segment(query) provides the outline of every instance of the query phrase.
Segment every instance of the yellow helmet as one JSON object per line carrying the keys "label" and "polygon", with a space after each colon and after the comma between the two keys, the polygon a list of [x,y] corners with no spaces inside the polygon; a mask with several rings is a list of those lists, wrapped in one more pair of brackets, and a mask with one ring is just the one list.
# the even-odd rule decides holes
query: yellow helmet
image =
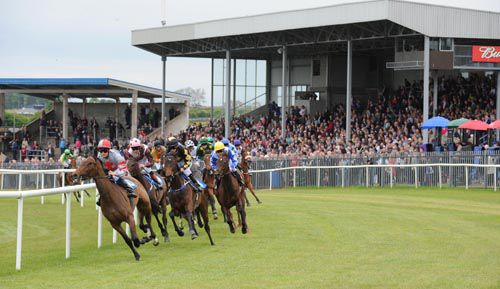
{"label": "yellow helmet", "polygon": [[214,147],[214,151],[218,151],[224,149],[225,147],[223,143],[219,141],[215,143]]}

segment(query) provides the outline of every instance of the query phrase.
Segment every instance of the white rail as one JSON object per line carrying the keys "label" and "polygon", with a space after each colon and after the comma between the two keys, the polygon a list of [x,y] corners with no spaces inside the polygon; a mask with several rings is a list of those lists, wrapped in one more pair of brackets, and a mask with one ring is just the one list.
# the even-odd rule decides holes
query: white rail
{"label": "white rail", "polygon": [[[254,173],[255,176],[260,176],[260,174],[268,174],[269,182],[269,190],[273,190],[273,178],[275,178],[273,172],[288,171],[293,170],[293,175],[292,186],[296,187],[297,170],[308,170],[311,172],[316,172],[316,175],[312,174],[310,176],[312,180],[314,175],[316,178],[316,186],[321,186],[321,171],[327,169],[339,169],[341,172],[341,187],[345,187],[345,172],[354,169],[363,169],[366,180],[363,181],[367,187],[370,185],[370,179],[369,169],[384,169],[388,171],[390,176],[389,181],[390,187],[393,187],[393,168],[413,168],[414,187],[418,188],[420,179],[418,168],[437,168],[438,175],[437,178],[438,186],[442,189],[442,183],[443,173],[442,168],[449,167],[459,168],[464,170],[464,176],[465,188],[469,189],[469,169],[476,168],[492,169],[492,173],[487,173],[493,175],[493,187],[495,192],[497,188],[497,175],[497,170],[500,169],[500,164],[478,164],[462,163],[458,164],[442,163],[432,163],[430,164],[384,164],[362,165],[348,165],[326,166],[300,166],[276,168],[272,169],[254,170],[250,170],[250,173]],[[266,186],[259,186],[259,188],[263,188]],[[313,185],[310,181],[308,184]]]}

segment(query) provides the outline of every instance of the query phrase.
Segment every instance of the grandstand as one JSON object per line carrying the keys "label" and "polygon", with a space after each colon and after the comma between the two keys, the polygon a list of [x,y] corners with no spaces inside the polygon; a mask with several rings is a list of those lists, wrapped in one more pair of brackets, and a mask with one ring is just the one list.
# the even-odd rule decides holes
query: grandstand
{"label": "grandstand", "polygon": [[[397,91],[400,86],[425,87],[417,99],[423,121],[438,113],[438,87],[444,85],[443,81],[452,77],[459,79],[467,74],[478,73],[483,78],[486,73],[496,88],[500,78],[500,74],[491,75],[500,69],[500,58],[489,50],[498,51],[500,43],[500,32],[495,28],[500,22],[500,13],[393,0],[377,0],[282,12],[181,25],[138,30],[132,31],[132,45],[164,57],[193,57],[212,58],[212,98],[223,98],[226,107],[225,135],[229,135],[229,116],[236,113],[238,104],[269,104],[275,102],[289,112],[292,106],[304,106],[310,115],[326,111],[335,112],[339,105],[344,106],[345,119],[353,119],[352,109],[355,102],[365,108],[377,100],[383,89]],[[352,130],[356,124],[343,120],[345,142],[351,142],[355,136]],[[284,139],[286,132],[286,118],[281,118],[281,126],[277,131]],[[499,118],[500,93],[496,92],[495,119]],[[422,143],[429,143],[428,131],[422,131]],[[431,92],[430,79],[436,84]]]}
{"label": "grandstand", "polygon": [[[33,121],[20,131],[18,137],[21,141],[27,134],[30,141],[38,141],[38,145],[46,145],[50,143],[57,146],[61,138],[74,143],[78,137],[83,143],[86,135],[90,135],[94,141],[101,137],[108,137],[122,140],[137,136],[138,132],[145,131],[152,135],[158,135],[164,127],[167,134],[179,132],[187,127],[189,109],[189,96],[165,90],[165,97],[169,100],[165,110],[164,124],[161,124],[162,115],[153,117],[157,124],[153,127],[145,111],[158,112],[162,111],[162,104],[154,101],[162,98],[162,90],[128,82],[107,78],[2,78],[0,82],[0,118],[4,120],[5,97],[15,93],[29,95],[54,101],[53,110],[47,112],[40,118]],[[114,103],[87,103],[91,98],[110,99]],[[96,129],[92,132],[92,119],[100,125],[100,130]],[[8,151],[6,141],[11,139],[5,138],[2,151]],[[139,99],[148,101],[139,103]],[[114,129],[108,127],[114,125]],[[70,98],[74,102],[69,102]],[[123,127],[120,131],[119,127]]]}

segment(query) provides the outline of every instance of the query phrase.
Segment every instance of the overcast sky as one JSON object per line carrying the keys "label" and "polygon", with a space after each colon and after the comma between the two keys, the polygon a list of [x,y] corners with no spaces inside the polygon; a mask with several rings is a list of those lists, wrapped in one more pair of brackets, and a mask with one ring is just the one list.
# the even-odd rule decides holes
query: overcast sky
{"label": "overcast sky", "polygon": [[[131,30],[159,26],[162,18],[162,0],[0,0],[0,77],[108,77],[161,88],[161,64],[160,57],[131,46]],[[216,19],[322,6],[350,2],[360,2],[353,0],[278,0],[274,1],[264,0],[239,1],[229,0],[186,0],[180,1],[166,0],[167,25],[197,22]],[[170,58],[167,62],[167,89],[174,90],[186,87],[205,88],[208,97],[210,93],[210,60],[204,60],[184,58]],[[500,12],[500,0],[417,0],[413,2],[422,2],[494,11]]]}

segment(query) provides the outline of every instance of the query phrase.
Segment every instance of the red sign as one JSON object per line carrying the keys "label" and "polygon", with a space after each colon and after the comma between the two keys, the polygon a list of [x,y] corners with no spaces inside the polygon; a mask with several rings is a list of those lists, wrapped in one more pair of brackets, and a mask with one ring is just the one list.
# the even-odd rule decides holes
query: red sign
{"label": "red sign", "polygon": [[499,62],[500,64],[500,46],[483,46],[473,45],[472,48],[472,61],[475,62]]}

